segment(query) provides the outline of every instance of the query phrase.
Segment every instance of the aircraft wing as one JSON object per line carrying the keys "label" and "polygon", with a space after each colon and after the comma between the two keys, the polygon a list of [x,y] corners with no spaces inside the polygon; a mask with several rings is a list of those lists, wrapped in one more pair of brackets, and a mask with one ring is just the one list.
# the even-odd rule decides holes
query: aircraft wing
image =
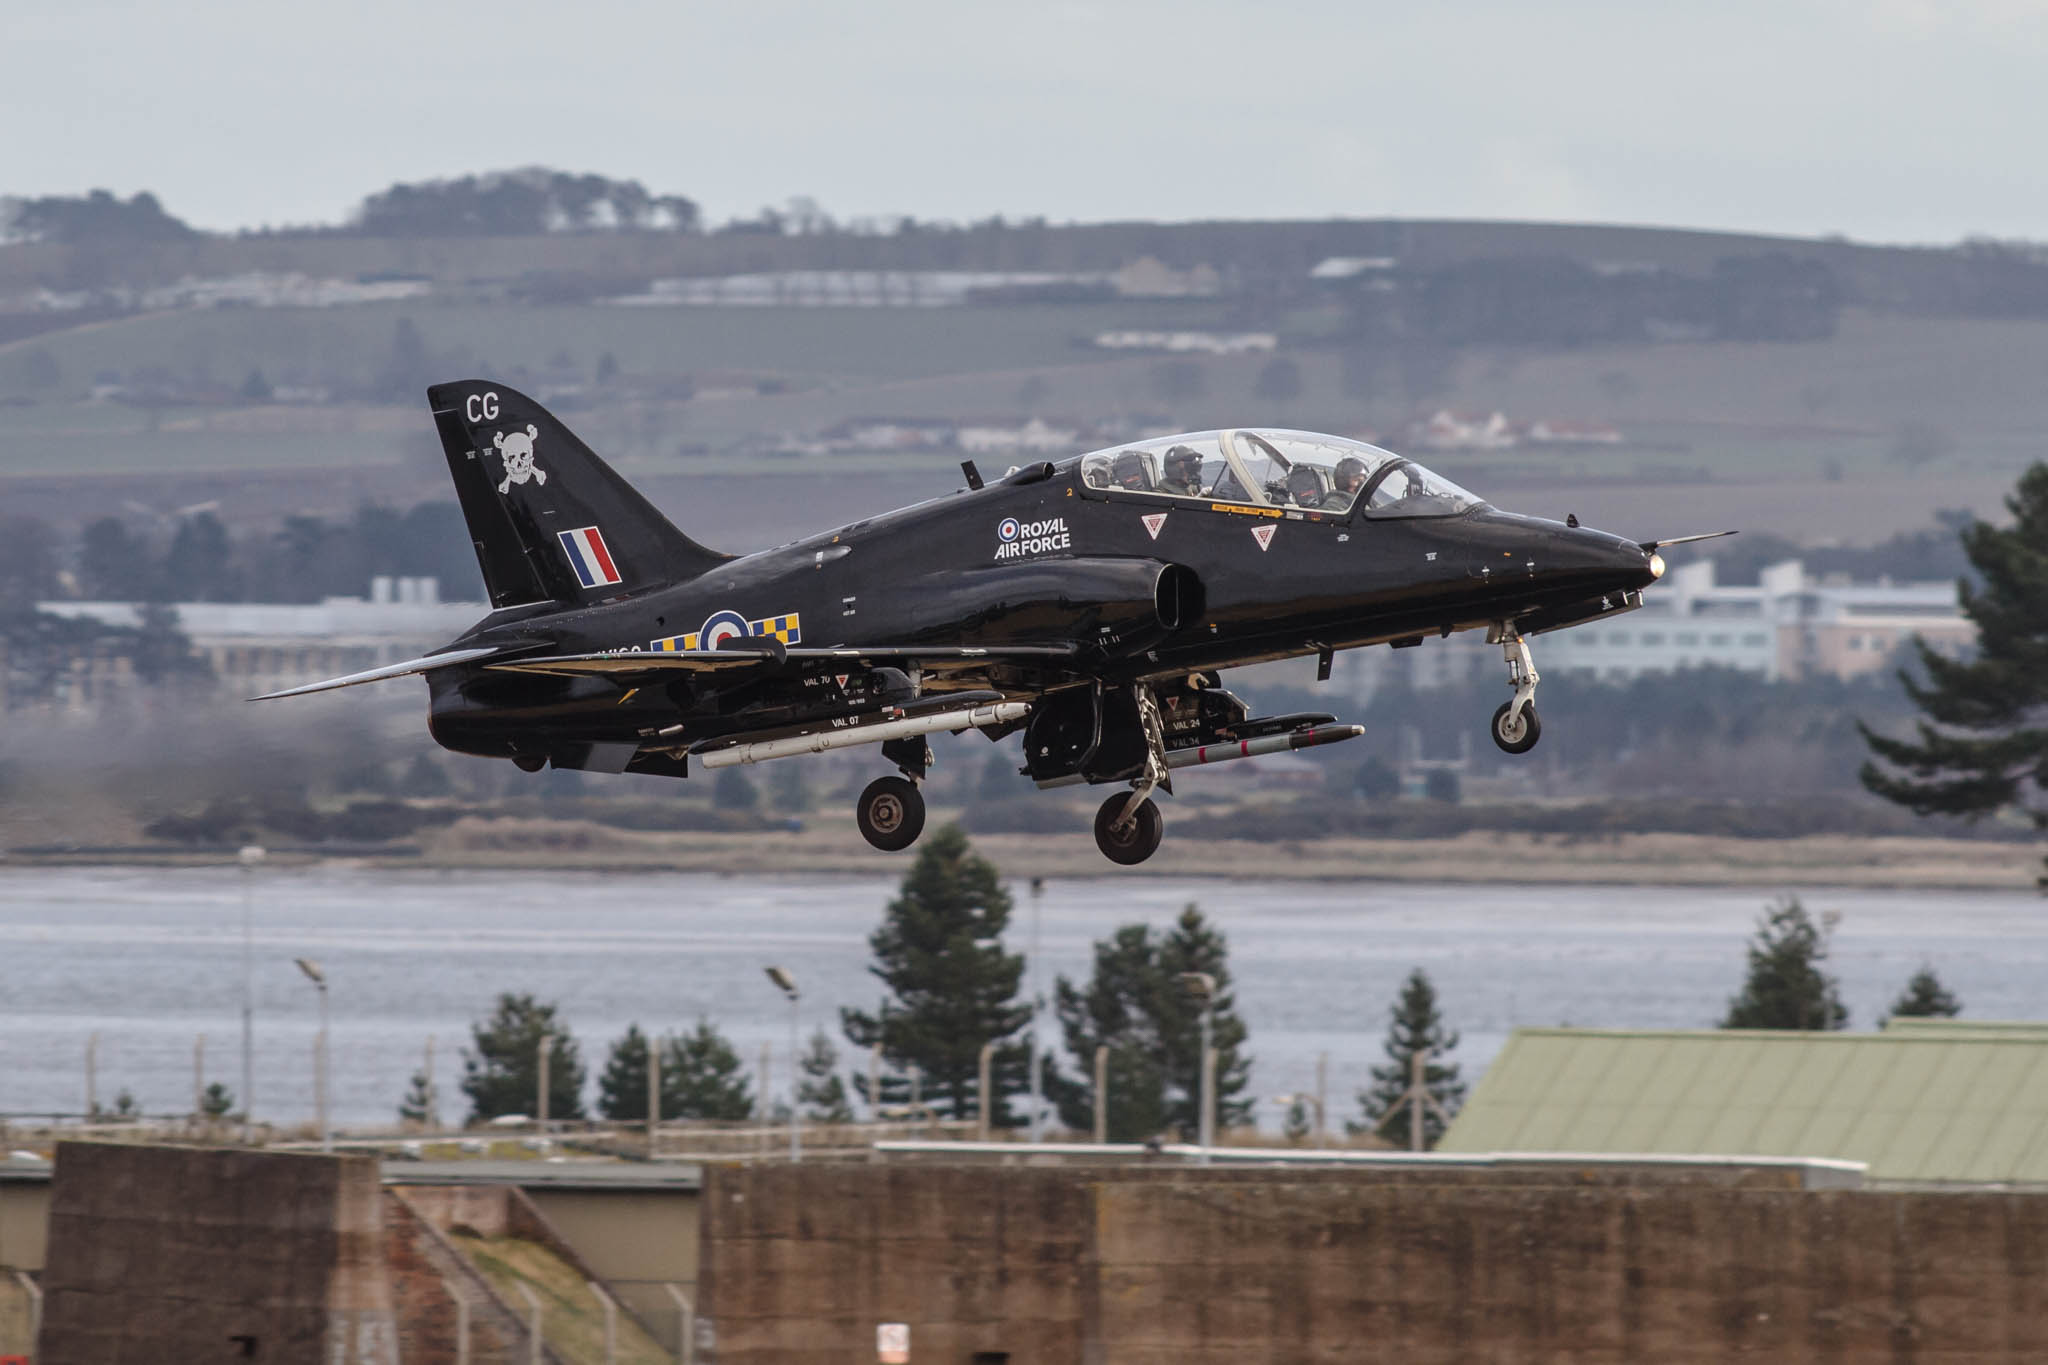
{"label": "aircraft wing", "polygon": [[509,652],[505,647],[478,647],[448,651],[382,666],[356,673],[261,695],[250,700],[269,700],[296,696],[433,671],[439,668],[474,662]]}
{"label": "aircraft wing", "polygon": [[800,668],[821,669],[834,665],[851,667],[877,663],[913,662],[926,671],[943,672],[985,668],[991,664],[1052,664],[1072,657],[1079,651],[1073,645],[1023,645],[976,647],[948,647],[921,645],[885,645],[877,646],[814,648],[645,651],[529,657],[486,665],[492,670],[574,676],[646,677],[664,674],[716,673],[772,665],[784,659]]}

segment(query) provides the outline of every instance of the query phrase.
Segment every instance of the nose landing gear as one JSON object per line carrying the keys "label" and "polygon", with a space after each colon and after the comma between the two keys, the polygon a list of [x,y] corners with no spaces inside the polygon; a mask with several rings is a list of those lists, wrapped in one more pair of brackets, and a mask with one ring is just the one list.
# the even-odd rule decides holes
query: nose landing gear
{"label": "nose landing gear", "polygon": [[1154,790],[1172,791],[1171,778],[1166,758],[1163,718],[1151,687],[1140,684],[1134,690],[1145,747],[1143,766],[1129,794],[1110,796],[1099,809],[1093,824],[1098,849],[1110,860],[1121,865],[1135,865],[1148,859],[1159,847],[1163,839],[1163,817],[1151,795]]}
{"label": "nose landing gear", "polygon": [[1540,721],[1533,703],[1534,692],[1540,679],[1527,643],[1511,622],[1503,622],[1493,631],[1493,642],[1501,644],[1508,672],[1508,685],[1515,691],[1512,700],[1501,705],[1494,714],[1489,729],[1494,742],[1503,751],[1512,754],[1526,753],[1536,745],[1541,733]]}

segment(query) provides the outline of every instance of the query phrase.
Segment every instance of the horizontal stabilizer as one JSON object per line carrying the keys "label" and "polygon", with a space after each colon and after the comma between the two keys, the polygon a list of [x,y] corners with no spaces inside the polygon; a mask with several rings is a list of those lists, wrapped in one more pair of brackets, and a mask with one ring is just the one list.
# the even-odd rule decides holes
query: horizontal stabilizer
{"label": "horizontal stabilizer", "polygon": [[783,659],[801,665],[908,659],[935,670],[992,662],[1058,661],[1072,656],[1077,650],[1072,645],[1030,645],[975,647],[903,646],[792,648],[775,653],[757,649],[672,650],[531,657],[489,665],[492,670],[575,676],[630,676],[665,672],[680,673],[710,672],[757,667]]}
{"label": "horizontal stabilizer", "polygon": [[286,689],[256,697],[250,700],[267,700],[291,697],[428,672],[441,668],[477,661],[506,653],[504,647],[478,647],[444,652],[391,664],[352,674]]}

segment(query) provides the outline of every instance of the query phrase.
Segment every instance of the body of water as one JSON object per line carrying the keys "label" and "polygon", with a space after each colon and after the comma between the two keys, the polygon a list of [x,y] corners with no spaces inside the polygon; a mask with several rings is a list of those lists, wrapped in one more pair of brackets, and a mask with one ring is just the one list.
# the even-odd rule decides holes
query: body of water
{"label": "body of water", "polygon": [[[827,1026],[849,1071],[865,1068],[837,1031],[840,1006],[875,1007],[882,994],[867,947],[902,868],[893,875],[789,879],[547,872],[385,871],[339,866],[238,869],[81,868],[0,870],[0,1112],[78,1111],[84,1105],[86,1040],[98,1033],[98,1096],[105,1106],[124,1088],[150,1114],[190,1111],[195,1036],[206,1035],[206,1077],[239,1089],[245,891],[252,923],[256,1114],[284,1124],[310,1119],[318,998],[292,959],[315,959],[332,983],[334,1114],[341,1125],[388,1124],[433,1035],[444,1117],[460,1118],[460,1048],[503,990],[557,1002],[595,1084],[608,1044],[634,1022],[657,1034],[711,1018],[753,1063],[763,1042],[775,1048],[773,1090],[785,1091],[788,1006],[762,970],[779,963],[801,983],[803,1032]],[[1042,900],[1041,979],[1086,976],[1093,942],[1134,919],[1163,927],[1192,900],[1226,932],[1260,1098],[1313,1087],[1318,1054],[1327,1054],[1331,1121],[1349,1115],[1379,1053],[1390,1004],[1410,968],[1426,968],[1462,1041],[1454,1059],[1475,1079],[1515,1026],[1700,1027],[1715,1023],[1745,974],[1744,947],[1767,897],[1749,889],[1222,882],[1111,878],[1048,882]],[[1857,1028],[1870,1028],[1916,968],[1930,962],[1973,1018],[2048,1018],[2048,905],[2030,890],[2006,893],[1806,891],[1809,909],[1840,912],[1832,962]],[[1009,945],[1028,949],[1033,921],[1030,893],[1019,881]],[[1275,1126],[1280,1110],[1261,1099],[1262,1122]]]}

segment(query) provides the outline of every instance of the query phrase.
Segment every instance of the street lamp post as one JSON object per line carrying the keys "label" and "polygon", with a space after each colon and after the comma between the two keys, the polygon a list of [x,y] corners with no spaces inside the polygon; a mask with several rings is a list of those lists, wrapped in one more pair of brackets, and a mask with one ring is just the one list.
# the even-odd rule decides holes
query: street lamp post
{"label": "street lamp post", "polygon": [[243,1115],[242,1136],[245,1146],[253,1141],[253,881],[255,869],[265,859],[265,848],[253,844],[242,847],[238,853],[238,862],[242,869],[243,935],[243,968],[241,1064],[241,1099]]}
{"label": "street lamp post", "polygon": [[329,1122],[328,1095],[329,1039],[328,984],[320,967],[308,958],[295,958],[295,963],[305,976],[316,985],[319,993],[320,1025],[316,1048],[315,1080],[316,1112],[323,1152],[332,1153],[332,1132]]}
{"label": "street lamp post", "polygon": [[772,983],[783,992],[790,1005],[790,1104],[789,1153],[792,1163],[801,1162],[800,1116],[799,1013],[800,992],[792,975],[781,966],[771,966],[765,969]]}
{"label": "street lamp post", "polygon": [[1214,1142],[1214,1075],[1212,1042],[1214,997],[1217,984],[1213,975],[1203,972],[1184,972],[1179,975],[1184,986],[1201,1007],[1200,1030],[1198,1142],[1199,1147],[1198,1164],[1207,1165],[1210,1160],[1209,1150]]}

